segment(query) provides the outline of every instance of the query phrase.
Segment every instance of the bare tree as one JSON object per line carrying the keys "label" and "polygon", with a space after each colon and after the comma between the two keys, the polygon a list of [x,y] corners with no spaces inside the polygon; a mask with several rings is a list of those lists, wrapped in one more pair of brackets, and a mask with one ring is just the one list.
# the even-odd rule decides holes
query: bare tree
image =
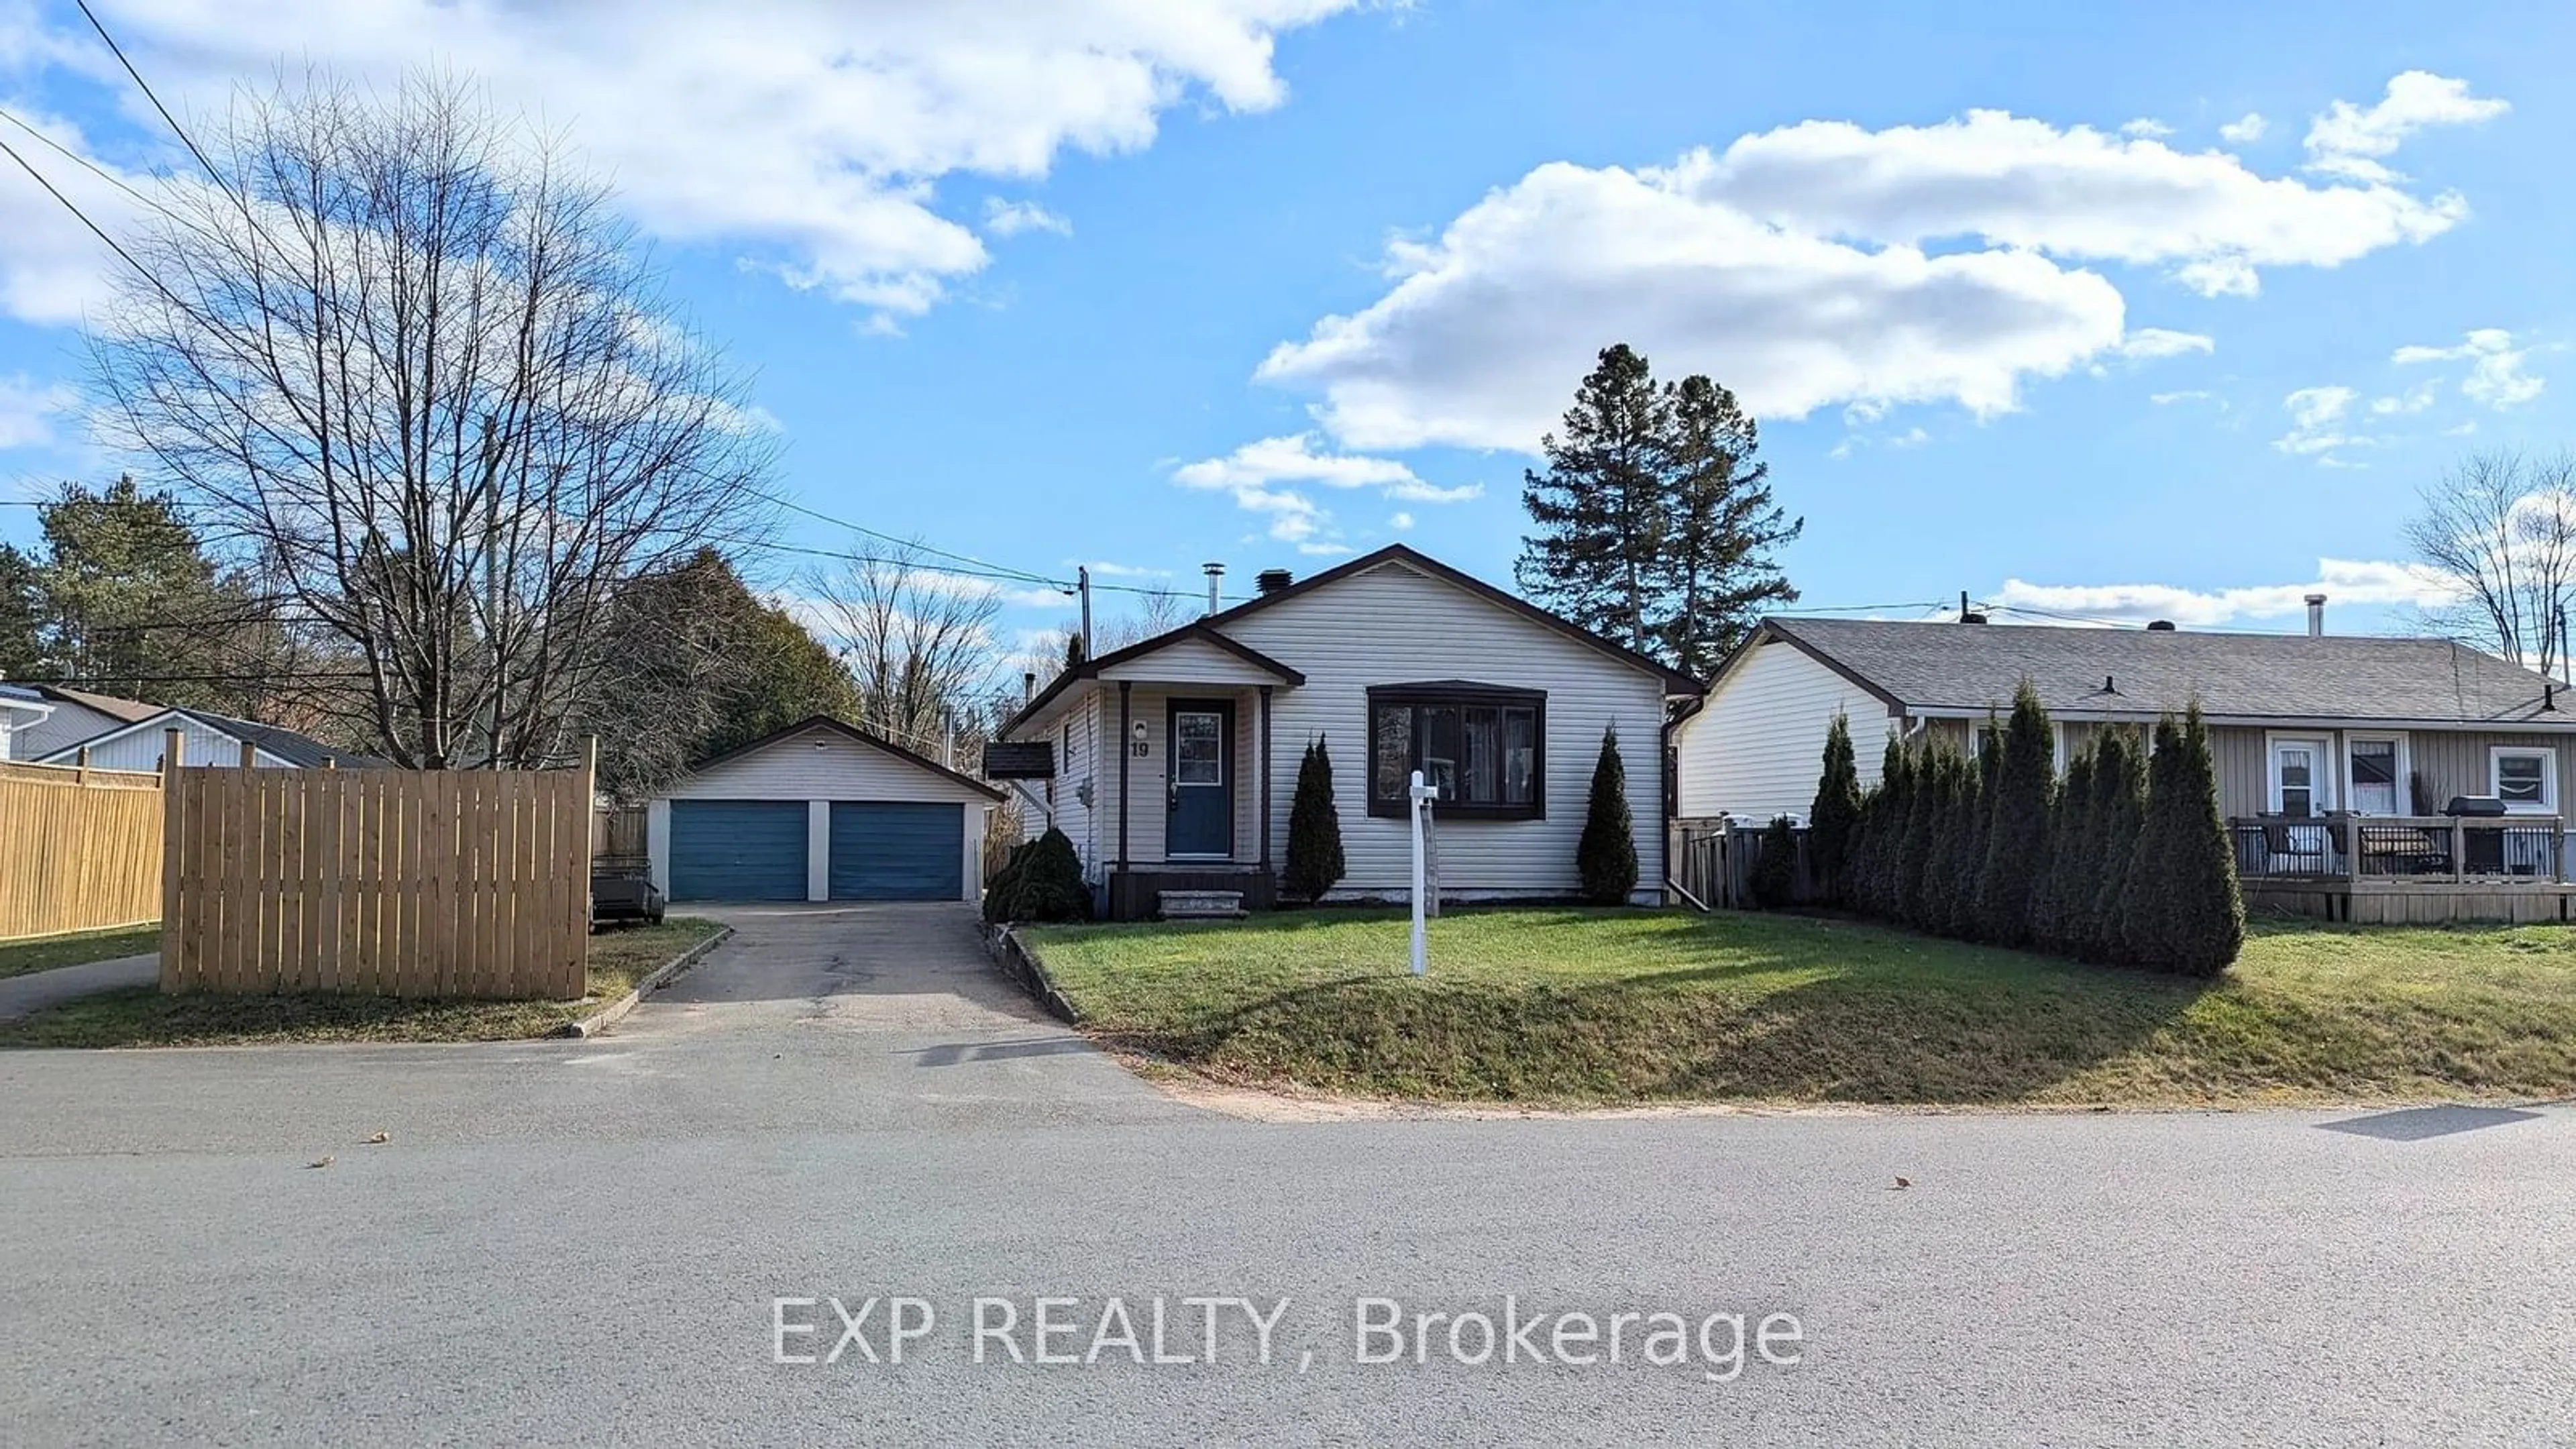
{"label": "bare tree", "polygon": [[2421,512],[2407,525],[2406,538],[2422,563],[2453,581],[2460,595],[2457,604],[2426,611],[2434,626],[2492,648],[2507,659],[2548,674],[2563,662],[2567,645],[2562,633],[2564,615],[2576,593],[2576,457],[2564,452],[2536,459],[2509,450],[2471,454],[2423,492]]}
{"label": "bare tree", "polygon": [[835,647],[858,685],[865,725],[915,749],[937,746],[958,723],[972,718],[992,691],[1001,655],[993,634],[1001,599],[978,580],[942,572],[916,547],[876,545],[876,553],[854,548],[851,561],[809,576],[825,641]]}
{"label": "bare tree", "polygon": [[1194,596],[1170,589],[1151,589],[1135,595],[1136,603],[1131,612],[1096,626],[1101,638],[1087,652],[1093,657],[1138,643],[1181,626],[1197,614],[1202,604]]}
{"label": "bare tree", "polygon": [[551,141],[489,114],[462,84],[417,78],[382,98],[318,77],[292,93],[239,97],[207,152],[218,183],[173,178],[130,249],[139,263],[96,339],[96,371],[113,419],[196,504],[225,546],[288,596],[294,614],[344,650],[356,685],[343,695],[383,753],[412,768],[523,767],[561,757],[598,684],[611,597],[622,580],[674,566],[703,541],[740,542],[767,526],[760,488],[773,452],[736,375],[674,319],[603,188],[570,172]]}

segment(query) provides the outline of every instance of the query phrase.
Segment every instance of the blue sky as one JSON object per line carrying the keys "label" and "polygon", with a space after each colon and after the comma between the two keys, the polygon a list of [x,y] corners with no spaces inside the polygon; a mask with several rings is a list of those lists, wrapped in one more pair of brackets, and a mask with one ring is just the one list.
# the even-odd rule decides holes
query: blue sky
{"label": "blue sky", "polygon": [[[2425,587],[2400,565],[2414,491],[2469,449],[2576,442],[2564,144],[2576,112],[2552,67],[2576,49],[2566,6],[1628,4],[1617,8],[1472,0],[785,7],[619,7],[616,18],[398,0],[360,12],[299,0],[249,23],[182,0],[112,0],[97,7],[155,84],[199,117],[289,56],[379,77],[428,61],[488,77],[497,96],[556,125],[618,184],[692,319],[748,369],[784,436],[784,489],[819,511],[1052,576],[1083,560],[1196,589],[1200,560],[1307,570],[1398,537],[1497,581],[1518,549],[1520,470],[1600,345],[1632,341],[1667,375],[1706,370],[1757,406],[1780,500],[1809,525],[1784,562],[1814,606],[1979,597],[2068,612],[2233,627],[2295,627],[2296,596],[2324,580],[2339,628],[2391,628]],[[114,468],[81,441],[78,320],[107,264],[20,175],[0,176],[0,491]],[[169,170],[171,152],[69,8],[0,0],[0,105],[122,173]],[[1013,600],[1006,630],[1058,623],[1061,605]],[[0,537],[24,538],[29,509],[0,509]]]}

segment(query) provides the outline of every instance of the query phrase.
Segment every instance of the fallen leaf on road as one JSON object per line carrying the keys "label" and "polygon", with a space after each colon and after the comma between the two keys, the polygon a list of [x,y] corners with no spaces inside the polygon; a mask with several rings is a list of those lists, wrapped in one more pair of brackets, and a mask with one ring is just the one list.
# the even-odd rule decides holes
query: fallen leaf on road
{"label": "fallen leaf on road", "polygon": [[1900,1176],[1894,1178],[1892,1190],[1901,1191],[1909,1189],[1911,1185],[1910,1179]]}
{"label": "fallen leaf on road", "polygon": [[390,1142],[389,1132],[378,1131],[365,1140],[365,1145],[384,1145]]}
{"label": "fallen leaf on road", "polygon": [[307,1164],[309,1168],[319,1169],[331,1167],[335,1160],[333,1156],[327,1154]]}

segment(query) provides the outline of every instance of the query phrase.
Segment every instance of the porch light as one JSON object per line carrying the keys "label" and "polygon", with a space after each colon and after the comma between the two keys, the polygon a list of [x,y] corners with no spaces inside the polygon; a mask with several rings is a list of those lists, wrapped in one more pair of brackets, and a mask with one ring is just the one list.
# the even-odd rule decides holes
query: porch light
{"label": "porch light", "polygon": [[1134,744],[1141,746],[1147,743],[1149,736],[1148,726],[1144,720],[1135,720],[1131,726],[1131,739]]}

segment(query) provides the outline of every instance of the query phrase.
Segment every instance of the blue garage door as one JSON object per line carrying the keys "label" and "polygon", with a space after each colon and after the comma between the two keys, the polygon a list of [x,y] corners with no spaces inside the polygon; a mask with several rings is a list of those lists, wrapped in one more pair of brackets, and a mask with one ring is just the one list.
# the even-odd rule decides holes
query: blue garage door
{"label": "blue garage door", "polygon": [[956,900],[962,896],[963,811],[960,805],[911,802],[835,802],[831,808],[829,892],[833,900]]}
{"label": "blue garage door", "polygon": [[806,900],[808,805],[802,801],[725,801],[681,800],[671,803],[671,900]]}

